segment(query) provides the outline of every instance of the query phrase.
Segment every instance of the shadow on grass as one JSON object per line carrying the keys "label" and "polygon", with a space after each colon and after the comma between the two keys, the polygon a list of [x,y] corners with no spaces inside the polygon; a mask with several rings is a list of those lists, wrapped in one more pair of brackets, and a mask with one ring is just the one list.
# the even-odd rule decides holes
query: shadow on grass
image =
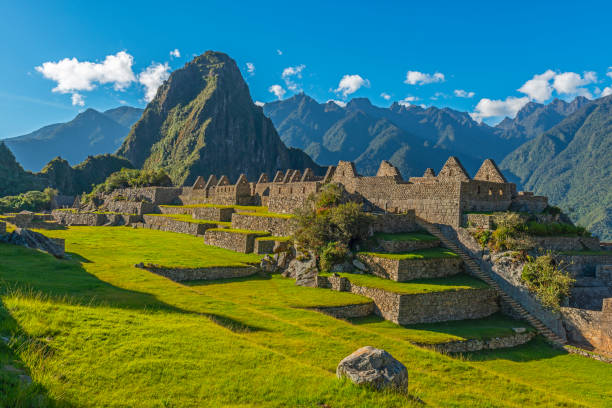
{"label": "shadow on grass", "polygon": [[52,222],[35,222],[31,227],[27,227],[30,228],[48,230],[67,230],[68,228],[64,225]]}
{"label": "shadow on grass", "polygon": [[[74,408],[73,404],[64,400],[56,400],[50,397],[47,389],[41,384],[35,381],[29,382],[31,378],[30,368],[16,353],[20,352],[27,353],[29,360],[35,360],[37,364],[44,365],[44,360],[53,352],[46,343],[40,339],[28,337],[19,325],[6,309],[1,299],[0,300],[0,349],[0,407],[24,408],[33,407],[64,408]],[[10,339],[7,344],[6,339]]]}
{"label": "shadow on grass", "polygon": [[216,314],[204,313],[203,315],[210,319],[214,323],[228,329],[235,333],[244,333],[261,332],[270,331],[264,328],[252,325],[247,324],[229,317]]}
{"label": "shadow on grass", "polygon": [[271,276],[266,274],[261,273],[257,273],[251,276],[232,278],[213,280],[206,280],[184,281],[180,283],[189,286],[206,286],[211,285],[232,283],[254,281],[267,280],[271,279]]}
{"label": "shadow on grass", "polygon": [[512,348],[492,350],[484,350],[476,352],[462,354],[460,357],[468,361],[481,361],[506,360],[516,362],[525,362],[549,359],[568,354],[568,352],[564,350],[556,348],[547,343],[541,336],[537,336],[535,339],[523,345]]}

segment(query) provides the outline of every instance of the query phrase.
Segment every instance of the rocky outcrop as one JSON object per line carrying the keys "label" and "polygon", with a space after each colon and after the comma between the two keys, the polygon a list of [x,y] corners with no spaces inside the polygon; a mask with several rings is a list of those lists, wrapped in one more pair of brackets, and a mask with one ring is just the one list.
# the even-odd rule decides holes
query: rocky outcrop
{"label": "rocky outcrop", "polygon": [[370,387],[377,390],[381,390],[389,388],[404,392],[406,392],[408,385],[408,373],[407,368],[390,354],[384,350],[375,348],[370,346],[366,346],[357,350],[350,355],[346,357],[338,364],[336,372],[338,378],[346,377],[356,384]]}
{"label": "rocky outcrop", "polygon": [[287,148],[280,139],[272,123],[252,101],[248,88],[234,60],[220,52],[209,51],[189,62],[184,67],[173,72],[168,80],[158,89],[156,97],[149,103],[140,120],[133,127],[117,153],[127,158],[136,166],[146,168],[165,168],[176,184],[193,184],[198,176],[207,177],[211,174],[224,174],[234,181],[243,173],[250,179],[256,179],[262,173],[274,174],[277,169],[298,168],[311,168],[317,173],[322,173],[322,169],[300,150]]}
{"label": "rocky outcrop", "polygon": [[64,257],[65,253],[65,245],[63,239],[51,239],[37,232],[22,228],[18,228],[9,234],[0,236],[0,242],[4,242],[29,248],[41,250],[50,254],[58,258]]}
{"label": "rocky outcrop", "polygon": [[296,281],[296,285],[300,286],[315,287],[317,283],[318,268],[314,256],[307,259],[301,259],[301,256],[290,261],[286,270],[281,274],[285,277],[294,278]]}

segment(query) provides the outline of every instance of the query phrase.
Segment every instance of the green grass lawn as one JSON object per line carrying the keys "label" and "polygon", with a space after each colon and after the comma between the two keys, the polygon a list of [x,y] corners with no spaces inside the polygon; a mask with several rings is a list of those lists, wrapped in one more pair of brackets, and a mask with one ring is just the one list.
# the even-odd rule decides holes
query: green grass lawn
{"label": "green grass lawn", "polygon": [[410,233],[375,233],[373,237],[379,240],[392,241],[418,241],[423,242],[438,241],[439,239],[432,235],[425,233],[419,233],[414,232]]}
{"label": "green grass lawn", "polygon": [[358,254],[367,255],[383,258],[400,260],[405,259],[422,259],[445,258],[456,257],[460,256],[449,250],[444,248],[436,247],[437,248],[432,248],[408,252],[400,253],[393,253],[371,252],[358,252]]}
{"label": "green grass lawn", "polygon": [[[35,383],[28,389],[18,391],[16,382],[5,373],[0,374],[0,406],[15,407],[46,406],[73,407],[393,407],[422,406],[529,407],[533,406],[604,407],[612,398],[610,365],[556,350],[539,341],[515,349],[452,357],[414,346],[397,332],[386,333],[364,324],[353,324],[312,311],[308,307],[350,304],[367,301],[359,296],[323,289],[303,288],[278,276],[200,283],[180,284],[132,266],[139,261],[169,265],[168,259],[181,260],[185,265],[195,267],[212,254],[199,238],[166,232],[118,227],[71,227],[65,230],[41,231],[47,235],[65,239],[72,260],[57,260],[46,254],[0,243],[0,335],[12,337],[9,348],[0,341],[0,363],[24,366]],[[365,344],[386,349],[408,367],[410,380],[409,395],[379,393],[336,379],[335,370],[338,361]],[[230,259],[248,255],[219,251]],[[430,333],[443,328],[420,328]],[[450,334],[459,332],[449,327]]]}
{"label": "green grass lawn", "polygon": [[377,316],[373,316],[351,319],[351,323],[372,331],[388,336],[418,344],[435,344],[472,339],[486,339],[495,337],[513,335],[512,328],[523,327],[529,330],[533,330],[527,323],[518,321],[498,313],[482,319],[434,323],[418,324],[401,326],[383,319]]}
{"label": "green grass lawn", "polygon": [[203,224],[213,224],[218,225],[231,226],[231,222],[223,222],[210,220],[194,219],[191,215],[187,214],[147,214],[147,215],[163,217],[174,219],[180,221],[192,223]]}
{"label": "green grass lawn", "polygon": [[[397,282],[387,279],[381,278],[368,274],[344,273],[339,273],[340,276],[345,277],[355,284],[361,286],[381,289],[400,294],[419,294],[432,292],[453,291],[471,289],[479,289],[488,287],[483,281],[464,274],[455,275],[450,277],[430,279],[420,279],[407,282]],[[323,273],[322,276],[330,276],[332,273]]]}

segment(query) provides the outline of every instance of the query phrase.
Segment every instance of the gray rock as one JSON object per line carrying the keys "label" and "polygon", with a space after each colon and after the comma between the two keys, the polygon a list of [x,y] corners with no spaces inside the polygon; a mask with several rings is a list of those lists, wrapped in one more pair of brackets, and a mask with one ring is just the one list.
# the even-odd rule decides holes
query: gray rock
{"label": "gray rock", "polygon": [[58,258],[64,257],[65,253],[65,249],[62,243],[64,241],[51,239],[42,234],[23,228],[17,228],[12,233],[4,235],[0,237],[0,242],[4,242],[29,248],[42,250]]}
{"label": "gray rock", "polygon": [[283,276],[297,279],[295,284],[299,286],[316,287],[316,278],[318,274],[318,270],[315,257],[304,260],[293,259],[289,264],[289,265],[283,274]]}
{"label": "gray rock", "polygon": [[524,333],[526,332],[526,328],[522,327],[517,327],[512,329],[515,333],[520,334]]}
{"label": "gray rock", "polygon": [[272,273],[276,271],[276,265],[273,259],[268,257],[264,257],[261,262],[260,265],[261,270],[268,273]]}
{"label": "gray rock", "polygon": [[358,259],[354,259],[352,263],[354,267],[362,271],[367,271],[367,267],[360,261]]}
{"label": "gray rock", "polygon": [[356,384],[369,386],[375,389],[380,390],[391,388],[401,391],[406,392],[408,385],[408,372],[406,367],[384,350],[375,348],[370,346],[366,346],[357,350],[342,360],[338,365],[336,372],[338,378],[346,377]]}

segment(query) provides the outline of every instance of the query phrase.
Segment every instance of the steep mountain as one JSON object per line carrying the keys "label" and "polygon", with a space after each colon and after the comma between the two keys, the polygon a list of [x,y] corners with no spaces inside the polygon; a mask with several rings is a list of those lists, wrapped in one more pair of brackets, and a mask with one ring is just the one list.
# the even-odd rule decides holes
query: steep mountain
{"label": "steep mountain", "polygon": [[266,172],[270,175],[279,169],[312,167],[317,174],[323,171],[303,151],[287,148],[282,142],[272,123],[252,101],[248,88],[234,60],[224,53],[208,51],[172,73],[168,80],[158,89],[156,97],[147,106],[141,118],[132,129],[117,153],[127,158],[137,167],[166,169],[176,184],[192,184],[199,175],[206,177],[210,174],[225,174],[235,181],[242,172],[251,180],[256,180],[261,172]]}
{"label": "steep mountain", "polygon": [[612,239],[612,95],[591,102],[570,115],[548,131],[527,142],[508,155],[500,164],[502,170],[512,172],[527,190],[532,190],[539,194],[548,196],[552,204],[561,206],[577,223],[585,226],[607,240]]}
{"label": "steep mountain", "polygon": [[0,197],[8,195],[15,195],[26,191],[35,190],[40,190],[45,187],[45,183],[34,174],[30,172],[25,171],[22,167],[16,160],[12,152],[8,149],[4,143],[0,142]]}
{"label": "steep mountain", "polygon": [[54,157],[60,156],[68,160],[72,164],[81,163],[87,156],[115,152],[129,132],[129,128],[140,116],[142,109],[127,107],[122,107],[102,113],[90,108],[79,114],[71,122],[49,125],[29,134],[3,140],[19,161],[27,170],[38,171]]}
{"label": "steep mountain", "polygon": [[[344,108],[332,102],[320,104],[310,97],[302,93],[285,100],[272,102],[264,105],[264,111],[271,119],[277,128],[282,139],[287,145],[303,149],[315,159],[324,164],[337,159],[352,160],[362,154],[371,143],[377,147],[381,144],[375,140],[379,134],[371,132],[372,124],[382,121],[386,125],[376,127],[381,131],[385,131],[389,125],[400,130],[392,139],[398,142],[401,137],[408,138],[398,146],[408,145],[414,148],[421,147],[419,154],[431,155],[431,164],[424,167],[432,167],[436,156],[443,149],[450,155],[460,155],[469,167],[471,163],[489,157],[501,159],[510,151],[519,145],[521,141],[504,139],[498,136],[499,131],[484,124],[478,124],[468,114],[447,108],[440,109],[433,107],[425,109],[418,106],[405,106],[395,103],[388,108],[373,106],[367,98],[357,98],[350,101]],[[395,152],[384,149],[389,156],[382,159],[390,159]],[[419,167],[411,163],[407,163],[403,166]],[[420,156],[420,164],[428,160],[426,155],[423,161]],[[388,140],[385,135],[381,134],[383,140]],[[338,152],[330,156],[328,152]],[[354,151],[346,152],[347,147]],[[468,168],[473,172],[477,168]],[[395,157],[403,157],[401,153]],[[370,152],[363,157],[370,156]]]}
{"label": "steep mountain", "polygon": [[500,136],[507,139],[531,139],[550,129],[559,123],[565,118],[591,102],[586,97],[579,96],[569,103],[559,99],[555,99],[546,105],[533,102],[529,102],[519,111],[514,119],[506,118],[495,127],[501,132]]}

